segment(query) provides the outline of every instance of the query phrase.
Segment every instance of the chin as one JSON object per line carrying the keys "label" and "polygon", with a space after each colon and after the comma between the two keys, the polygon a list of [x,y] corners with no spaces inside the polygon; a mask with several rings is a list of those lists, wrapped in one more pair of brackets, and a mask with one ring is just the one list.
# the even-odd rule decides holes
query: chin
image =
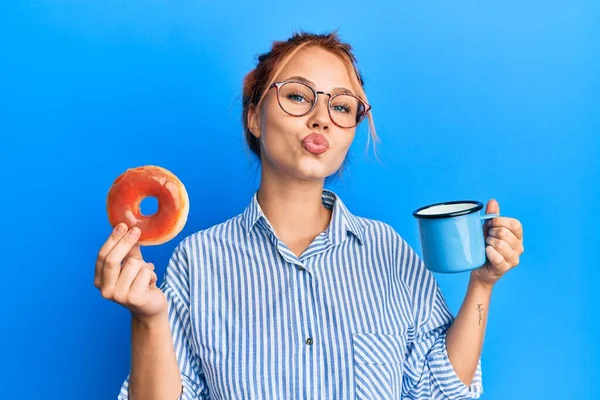
{"label": "chin", "polygon": [[275,158],[265,157],[262,163],[264,169],[267,164],[269,169],[277,170],[289,176],[303,180],[324,180],[329,176],[335,173],[342,164],[343,159],[338,162],[332,159],[325,154],[317,157],[310,155],[308,157],[304,154],[290,154],[290,157],[279,157]]}
{"label": "chin", "polygon": [[313,160],[303,160],[297,165],[293,167],[294,171],[294,175],[300,178],[308,180],[323,180],[336,172],[337,168],[330,163],[328,165],[319,160]]}

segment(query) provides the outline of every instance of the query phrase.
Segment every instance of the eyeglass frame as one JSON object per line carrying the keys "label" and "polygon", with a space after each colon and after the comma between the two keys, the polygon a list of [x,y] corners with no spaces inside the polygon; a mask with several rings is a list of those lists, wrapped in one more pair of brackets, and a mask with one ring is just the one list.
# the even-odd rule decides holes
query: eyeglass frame
{"label": "eyeglass frame", "polygon": [[[328,95],[328,101],[327,105],[328,115],[331,121],[337,126],[343,129],[350,129],[358,126],[363,120],[372,107],[361,98],[352,94],[346,93],[342,93],[331,95],[331,93],[316,90],[306,83],[296,80],[287,80],[285,81],[273,82],[269,88],[269,90],[274,87],[276,88],[277,100],[280,107],[286,114],[296,117],[301,117],[307,115],[313,111],[318,102],[318,98],[319,94]],[[280,87],[287,83],[296,83],[301,84],[309,88],[315,95],[314,101],[310,109],[306,113],[299,115],[292,114],[285,110],[280,101],[279,93]],[[335,122],[331,114],[331,102],[333,98],[343,95],[350,96],[362,102],[365,106],[365,111],[358,121],[352,126],[348,127],[344,127]]]}

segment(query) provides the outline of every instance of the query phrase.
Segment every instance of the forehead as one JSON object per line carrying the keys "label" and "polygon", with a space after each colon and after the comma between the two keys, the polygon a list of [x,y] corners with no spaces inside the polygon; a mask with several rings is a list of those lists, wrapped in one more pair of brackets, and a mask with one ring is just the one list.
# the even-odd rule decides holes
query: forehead
{"label": "forehead", "polygon": [[353,86],[349,73],[345,64],[341,57],[322,48],[318,47],[310,47],[299,50],[276,76],[276,80],[282,80],[292,76],[301,76],[315,83],[316,89],[328,91],[336,87],[343,87],[352,90]]}

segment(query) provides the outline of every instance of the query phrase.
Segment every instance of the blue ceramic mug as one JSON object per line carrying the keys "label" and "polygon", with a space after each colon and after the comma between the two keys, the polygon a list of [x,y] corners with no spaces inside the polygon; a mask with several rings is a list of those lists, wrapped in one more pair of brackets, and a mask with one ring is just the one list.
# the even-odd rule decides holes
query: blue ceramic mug
{"label": "blue ceramic mug", "polygon": [[483,209],[483,205],[480,201],[466,200],[460,200],[427,205],[414,211],[413,216],[417,218],[424,261],[426,268],[434,272],[445,273],[456,273],[471,270],[483,266],[487,259],[485,251],[486,244],[482,225],[482,221],[499,216],[499,214],[489,214],[481,215],[479,211]]}

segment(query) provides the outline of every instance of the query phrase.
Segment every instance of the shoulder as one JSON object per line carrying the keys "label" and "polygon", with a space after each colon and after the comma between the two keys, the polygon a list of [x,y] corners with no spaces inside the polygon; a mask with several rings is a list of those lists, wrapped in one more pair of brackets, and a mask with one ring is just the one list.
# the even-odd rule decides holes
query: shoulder
{"label": "shoulder", "polygon": [[244,227],[242,221],[242,214],[238,214],[222,222],[194,232],[184,237],[175,247],[174,253],[178,253],[188,257],[193,257],[199,251],[207,251],[216,245],[245,236]]}
{"label": "shoulder", "polygon": [[389,250],[390,257],[393,264],[401,268],[421,262],[420,258],[415,250],[400,232],[389,223],[379,220],[357,216],[354,217],[363,233],[364,242],[370,245]]}
{"label": "shoulder", "polygon": [[402,237],[396,229],[390,224],[384,221],[355,215],[354,218],[362,232],[366,241],[373,240],[382,240],[386,241],[384,244],[395,247],[401,244],[404,239]]}
{"label": "shoulder", "polygon": [[165,272],[165,278],[169,279],[188,280],[193,278],[192,273],[209,258],[223,249],[237,237],[244,236],[242,223],[240,222],[241,214],[220,223],[211,226],[194,232],[184,237],[174,247]]}

